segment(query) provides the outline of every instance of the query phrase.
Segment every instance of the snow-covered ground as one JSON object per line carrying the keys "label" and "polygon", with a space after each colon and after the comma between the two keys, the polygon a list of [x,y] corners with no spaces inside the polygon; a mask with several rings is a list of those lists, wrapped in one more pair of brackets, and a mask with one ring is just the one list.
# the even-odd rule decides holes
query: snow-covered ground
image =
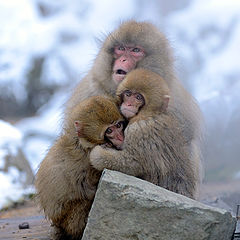
{"label": "snow-covered ground", "polygon": [[[90,68],[98,49],[95,38],[101,38],[112,30],[123,20],[133,18],[140,20],[149,20],[163,28],[168,35],[177,57],[177,70],[186,86],[198,100],[203,111],[208,125],[213,129],[218,125],[217,134],[221,133],[217,138],[222,138],[229,130],[229,124],[240,115],[239,109],[240,105],[240,83],[239,79],[240,73],[239,49],[240,35],[240,1],[236,0],[194,0],[184,8],[179,8],[175,11],[168,11],[167,16],[159,16],[165,1],[131,0],[113,1],[109,0],[97,1],[92,0],[86,1],[70,0],[51,1],[43,0],[10,0],[6,1],[0,0],[0,89],[4,86],[4,91],[0,92],[1,95],[13,94],[20,103],[26,98],[26,74],[31,66],[34,56],[45,56],[45,60],[41,80],[46,85],[57,84],[64,87],[53,95],[50,101],[39,110],[36,116],[24,119],[13,126],[0,120],[0,208],[10,201],[8,199],[17,200],[24,192],[34,191],[33,187],[25,189],[20,181],[25,176],[12,166],[7,173],[2,171],[7,153],[16,151],[21,148],[33,171],[35,173],[48,148],[60,132],[61,128],[63,106],[70,93],[70,88],[75,84],[77,80],[82,78]],[[38,5],[47,6],[47,17],[43,17],[39,11]],[[227,145],[234,145],[230,135],[228,142],[220,142],[220,149]],[[235,176],[239,178],[239,169],[235,169]],[[213,141],[213,150],[217,151],[215,146]],[[238,158],[236,153],[232,158]],[[238,132],[233,127],[233,132]]]}
{"label": "snow-covered ground", "polygon": [[32,191],[31,187],[27,187],[22,184],[19,180],[25,177],[24,175],[25,173],[21,174],[21,173],[16,167],[8,166],[9,160],[10,162],[9,155],[13,158],[17,156],[18,152],[22,147],[23,141],[23,136],[22,132],[8,123],[1,120],[0,121],[0,178],[0,207],[2,207],[6,201],[15,200],[19,199],[24,193],[28,193]]}

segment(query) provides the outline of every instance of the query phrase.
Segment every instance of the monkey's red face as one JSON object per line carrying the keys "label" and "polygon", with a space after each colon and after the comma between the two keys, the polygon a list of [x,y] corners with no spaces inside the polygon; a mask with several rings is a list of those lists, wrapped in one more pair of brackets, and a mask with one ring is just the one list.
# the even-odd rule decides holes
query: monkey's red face
{"label": "monkey's red face", "polygon": [[139,61],[144,58],[145,54],[143,48],[139,46],[134,47],[132,46],[126,46],[122,45],[120,46],[116,46],[114,49],[114,58],[115,60],[113,66],[113,78],[114,82],[118,85],[125,77],[127,73],[134,69]]}
{"label": "monkey's red face", "polygon": [[145,102],[145,100],[142,94],[135,92],[134,92],[130,90],[127,90],[122,93],[122,103],[120,107],[121,113],[128,119],[129,119],[135,116],[139,111],[142,106],[144,106]]}
{"label": "monkey's red face", "polygon": [[107,137],[110,141],[117,149],[121,149],[124,141],[123,124],[123,122],[121,121],[115,124],[111,125],[106,129],[105,133],[105,137]]}

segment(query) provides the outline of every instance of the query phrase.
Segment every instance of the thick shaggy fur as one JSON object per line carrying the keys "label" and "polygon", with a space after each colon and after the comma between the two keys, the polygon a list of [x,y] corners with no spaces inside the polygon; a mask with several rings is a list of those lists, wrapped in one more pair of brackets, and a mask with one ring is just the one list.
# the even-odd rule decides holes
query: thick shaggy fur
{"label": "thick shaggy fur", "polygon": [[123,150],[119,151],[112,149],[107,149],[97,145],[91,152],[90,159],[92,166],[101,171],[105,168],[121,171],[128,174],[139,177],[162,187],[191,198],[196,198],[198,182],[198,166],[196,166],[188,149],[189,141],[184,135],[184,126],[181,125],[175,115],[170,111],[163,109],[164,96],[169,95],[169,91],[166,82],[158,75],[143,69],[138,69],[130,72],[120,84],[117,90],[117,94],[121,102],[121,95],[125,90],[129,90],[137,92],[143,95],[145,99],[145,104],[140,110],[138,114],[131,119],[125,131],[125,138]]}
{"label": "thick shaggy fur", "polygon": [[[71,117],[72,108],[81,101],[81,100],[93,95],[108,94],[114,95],[117,88],[116,83],[112,80],[113,62],[114,64],[113,50],[116,45],[126,45],[140,46],[144,49],[145,57],[140,61],[138,63],[136,68],[143,68],[159,74],[166,82],[170,90],[171,100],[168,109],[169,114],[174,115],[176,124],[175,128],[181,127],[182,134],[188,143],[186,146],[186,151],[194,164],[197,172],[198,172],[198,182],[201,182],[201,152],[202,130],[202,116],[199,108],[192,96],[186,91],[178,79],[176,78],[173,63],[174,61],[168,41],[164,35],[155,26],[150,23],[146,22],[127,21],[119,26],[118,28],[107,36],[103,43],[91,69],[86,76],[78,85],[74,91],[66,106],[65,117],[65,123],[66,125]],[[138,149],[138,144],[132,148]],[[158,146],[160,144],[156,138]]]}
{"label": "thick shaggy fur", "polygon": [[[69,125],[65,127],[63,135],[59,137],[55,144],[51,148],[45,158],[42,162],[38,171],[35,184],[39,203],[44,210],[46,217],[52,221],[54,227],[53,239],[81,239],[81,238],[94,197],[101,172],[95,169],[90,165],[89,154],[92,148],[98,144],[105,143],[104,133],[108,126],[114,122],[123,119],[113,99],[98,96],[90,98],[82,102],[73,108],[71,121],[69,121]],[[81,137],[78,137],[73,124],[77,119],[81,124]]]}

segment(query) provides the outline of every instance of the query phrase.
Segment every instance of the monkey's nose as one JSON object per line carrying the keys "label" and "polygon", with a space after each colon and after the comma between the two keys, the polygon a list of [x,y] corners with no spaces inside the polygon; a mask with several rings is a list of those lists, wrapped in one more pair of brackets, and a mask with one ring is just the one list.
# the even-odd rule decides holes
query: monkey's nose
{"label": "monkey's nose", "polygon": [[122,61],[120,62],[124,62],[128,59],[125,58],[120,60]]}

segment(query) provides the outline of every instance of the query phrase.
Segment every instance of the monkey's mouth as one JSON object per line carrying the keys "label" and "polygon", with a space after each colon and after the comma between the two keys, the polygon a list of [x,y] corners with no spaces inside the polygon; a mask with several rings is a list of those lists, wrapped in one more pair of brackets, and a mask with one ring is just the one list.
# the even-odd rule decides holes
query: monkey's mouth
{"label": "monkey's mouth", "polygon": [[122,75],[126,75],[127,73],[127,72],[121,69],[117,69],[116,72],[116,74]]}
{"label": "monkey's mouth", "polygon": [[136,115],[137,113],[138,112],[132,109],[129,109],[122,107],[120,109],[123,116],[124,116],[128,119],[129,119]]}
{"label": "monkey's mouth", "polygon": [[124,79],[127,73],[128,72],[122,69],[117,69],[113,71],[113,80],[118,84]]}

